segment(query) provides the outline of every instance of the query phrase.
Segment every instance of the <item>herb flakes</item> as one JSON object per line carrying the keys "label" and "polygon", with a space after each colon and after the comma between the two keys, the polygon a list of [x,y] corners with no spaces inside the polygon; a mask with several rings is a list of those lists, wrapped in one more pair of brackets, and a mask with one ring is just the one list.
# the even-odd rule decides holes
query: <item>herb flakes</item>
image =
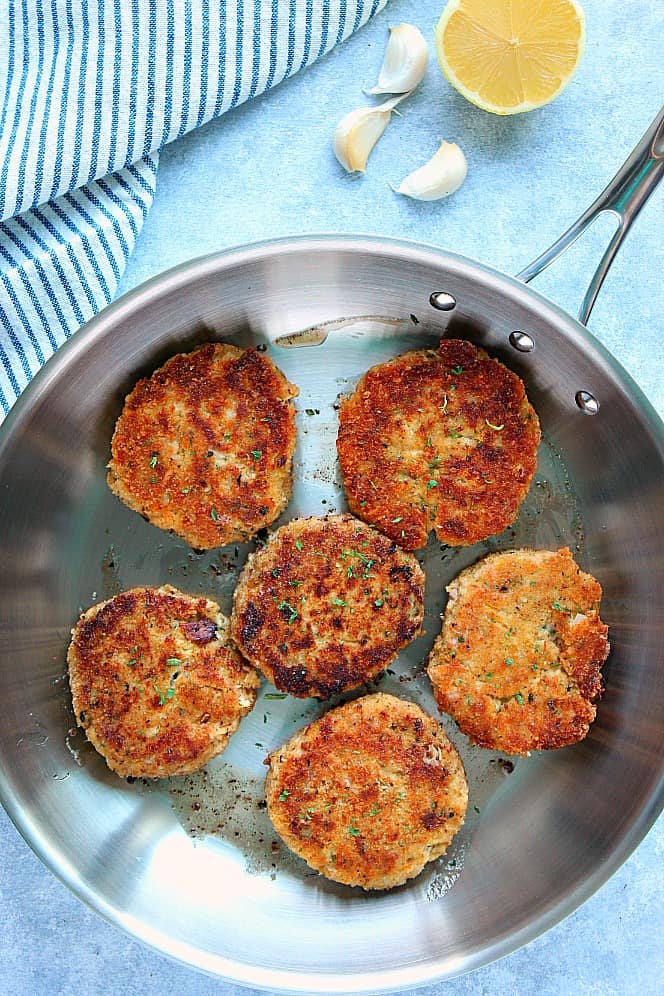
{"label": "herb flakes", "polygon": [[277,604],[277,609],[280,611],[287,610],[290,614],[290,615],[287,621],[289,625],[292,624],[297,617],[298,613],[291,604],[283,600]]}

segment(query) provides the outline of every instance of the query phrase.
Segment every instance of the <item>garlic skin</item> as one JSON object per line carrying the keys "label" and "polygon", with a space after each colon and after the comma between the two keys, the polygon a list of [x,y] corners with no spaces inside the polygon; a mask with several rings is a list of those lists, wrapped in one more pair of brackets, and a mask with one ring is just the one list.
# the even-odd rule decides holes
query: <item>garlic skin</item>
{"label": "garlic skin", "polygon": [[429,201],[449,196],[461,186],[467,176],[467,162],[464,154],[457,144],[442,141],[438,150],[423,166],[415,170],[405,178],[395,192],[418,200]]}
{"label": "garlic skin", "polygon": [[337,124],[333,137],[333,147],[335,155],[341,165],[349,172],[365,172],[366,166],[370,153],[388,125],[394,107],[408,95],[403,94],[376,106],[360,108],[349,113]]}
{"label": "garlic skin", "polygon": [[425,39],[418,27],[405,23],[389,29],[390,34],[377,86],[364,92],[369,94],[398,93],[410,92],[420,83],[426,72],[429,60],[429,50]]}

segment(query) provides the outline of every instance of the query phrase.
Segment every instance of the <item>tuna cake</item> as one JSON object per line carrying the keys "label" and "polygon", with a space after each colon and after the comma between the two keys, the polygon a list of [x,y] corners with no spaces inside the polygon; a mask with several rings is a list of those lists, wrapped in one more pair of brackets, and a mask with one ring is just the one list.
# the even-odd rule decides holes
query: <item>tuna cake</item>
{"label": "tuna cake", "polygon": [[232,635],[245,657],[280,690],[299,697],[327,698],[364,683],[388,666],[400,650],[420,632],[423,615],[424,575],[416,559],[371,527],[348,515],[332,515],[322,518],[300,518],[275,530],[264,547],[250,556],[236,587],[231,624]]}
{"label": "tuna cake", "polygon": [[109,487],[126,504],[154,525],[181,536],[193,549],[209,549],[250,538],[280,515],[289,501],[292,484],[292,460],[296,439],[294,397],[299,393],[265,354],[253,349],[244,350],[224,343],[209,343],[190,353],[175,355],[149,377],[139,381],[126,400],[112,439],[108,478]]}
{"label": "tuna cake", "polygon": [[337,449],[350,510],[411,551],[425,545],[432,528],[440,542],[453,546],[471,545],[501,531],[513,522],[535,474],[540,425],[519,377],[468,341],[444,338],[438,350],[411,351],[370,369],[360,380],[354,393],[341,404]]}
{"label": "tuna cake", "polygon": [[602,691],[601,668],[609,652],[608,631],[598,614],[602,591],[599,582],[579,569],[567,547],[556,551],[522,549],[492,554],[462,572],[448,587],[449,599],[443,618],[443,627],[430,655],[428,670],[440,710],[449,713],[473,743],[513,754],[525,754],[531,750],[559,748],[584,739],[596,714],[596,702]]}
{"label": "tuna cake", "polygon": [[291,850],[324,876],[343,884],[378,890],[393,888],[416,876],[428,862],[442,855],[463,823],[468,801],[468,789],[462,762],[440,725],[417,705],[380,693],[362,697],[332,710],[302,730],[270,755],[266,787],[267,810],[277,833]]}
{"label": "tuna cake", "polygon": [[156,778],[192,773],[224,750],[243,717],[254,705],[259,684],[258,675],[241,657],[228,638],[228,624],[217,604],[205,598],[187,595],[170,586],[131,589],[85,611],[73,630],[67,658],[76,721],[111,769],[121,776]]}

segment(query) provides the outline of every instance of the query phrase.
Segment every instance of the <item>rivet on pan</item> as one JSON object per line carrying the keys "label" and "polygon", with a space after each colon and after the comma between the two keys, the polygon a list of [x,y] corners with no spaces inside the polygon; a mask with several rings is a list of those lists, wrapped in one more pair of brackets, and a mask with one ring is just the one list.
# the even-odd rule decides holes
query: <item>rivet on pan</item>
{"label": "rivet on pan", "polygon": [[456,306],[456,299],[450,294],[442,291],[431,293],[429,300],[431,306],[441,311],[452,311]]}
{"label": "rivet on pan", "polygon": [[578,407],[587,415],[595,415],[598,413],[600,406],[598,401],[590,392],[583,390],[578,390],[575,396],[575,400]]}
{"label": "rivet on pan", "polygon": [[512,346],[519,351],[524,352],[531,352],[534,348],[534,341],[529,334],[519,331],[512,331],[509,336],[509,341]]}

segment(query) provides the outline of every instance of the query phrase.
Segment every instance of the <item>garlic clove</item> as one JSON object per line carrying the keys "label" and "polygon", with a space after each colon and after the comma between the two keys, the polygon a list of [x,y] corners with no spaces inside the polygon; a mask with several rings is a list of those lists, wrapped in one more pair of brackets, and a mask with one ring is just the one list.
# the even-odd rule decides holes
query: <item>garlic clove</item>
{"label": "garlic clove", "polygon": [[377,86],[365,92],[371,94],[394,93],[403,93],[411,91],[420,83],[425,74],[429,59],[429,53],[426,41],[420,30],[412,25],[404,23],[390,29],[390,34]]}
{"label": "garlic clove", "polygon": [[334,131],[333,148],[337,159],[348,172],[364,172],[370,153],[386,128],[395,106],[409,94],[403,94],[374,107],[364,107],[351,112],[341,120]]}
{"label": "garlic clove", "polygon": [[457,144],[442,141],[440,147],[427,163],[414,171],[405,178],[395,192],[420,200],[429,201],[448,196],[457,190],[465,180],[467,172],[467,162],[464,154]]}

